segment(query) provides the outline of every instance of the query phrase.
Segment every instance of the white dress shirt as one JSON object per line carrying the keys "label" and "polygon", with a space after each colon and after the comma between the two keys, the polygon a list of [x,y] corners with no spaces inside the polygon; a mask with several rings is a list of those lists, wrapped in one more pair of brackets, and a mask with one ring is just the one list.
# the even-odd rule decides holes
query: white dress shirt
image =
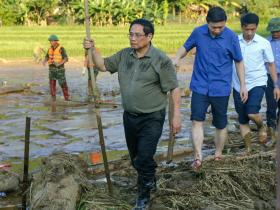
{"label": "white dress shirt", "polygon": [[[273,63],[274,59],[273,52],[270,44],[268,40],[256,34],[250,42],[245,41],[242,33],[238,36],[244,62],[245,68],[245,79],[246,87],[248,91],[257,86],[263,86],[267,84],[267,72],[266,68],[265,63]],[[236,69],[234,64],[233,66],[233,87],[236,91],[240,92],[240,83],[237,74]]]}

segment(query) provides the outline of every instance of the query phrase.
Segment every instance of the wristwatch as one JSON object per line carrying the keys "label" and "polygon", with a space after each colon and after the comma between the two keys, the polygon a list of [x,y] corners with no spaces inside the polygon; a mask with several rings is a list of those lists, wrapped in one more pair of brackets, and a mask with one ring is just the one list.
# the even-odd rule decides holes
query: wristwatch
{"label": "wristwatch", "polygon": [[274,88],[279,88],[278,82],[274,82]]}

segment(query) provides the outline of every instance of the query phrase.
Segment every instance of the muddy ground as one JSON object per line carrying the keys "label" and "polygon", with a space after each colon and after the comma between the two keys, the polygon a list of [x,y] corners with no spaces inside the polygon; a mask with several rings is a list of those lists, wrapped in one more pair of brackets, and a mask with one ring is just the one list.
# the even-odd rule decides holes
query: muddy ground
{"label": "muddy ground", "polygon": [[[31,61],[22,61],[16,62],[0,63],[0,86],[16,86],[20,85],[30,88],[23,92],[4,95],[0,95],[0,121],[1,125],[0,134],[0,162],[12,158],[23,158],[23,144],[25,125],[25,116],[31,117],[31,145],[30,156],[33,158],[50,155],[54,150],[62,150],[68,152],[85,152],[99,150],[97,128],[95,115],[91,106],[58,106],[56,111],[52,112],[51,108],[47,102],[49,102],[48,69]],[[106,145],[108,150],[126,150],[122,125],[122,109],[120,105],[116,107],[106,107],[101,109]],[[82,60],[75,60],[71,60],[66,66],[66,75],[71,96],[73,101],[79,102],[83,102],[87,101],[87,77],[82,75]],[[103,99],[108,100],[116,104],[120,104],[119,88],[116,74],[100,73],[98,77],[97,82],[99,88]],[[185,98],[183,102],[182,111],[186,116],[183,131],[178,137],[188,139],[189,115],[189,98]],[[191,59],[182,68],[188,71],[178,74],[181,88],[187,87],[190,76]],[[168,139],[168,128],[166,122],[162,139]],[[58,101],[63,101],[60,88],[57,88]]]}
{"label": "muddy ground", "polygon": [[[25,123],[25,116],[31,117],[30,156],[31,162],[40,157],[47,157],[55,151],[61,151],[73,154],[87,154],[91,152],[100,150],[95,114],[92,106],[86,103],[80,106],[57,106],[55,111],[49,106],[48,69],[32,61],[24,61],[0,62],[0,88],[4,86],[9,86],[13,87],[19,85],[25,87],[24,91],[8,94],[0,95],[0,163],[9,162],[13,165],[22,163],[23,154]],[[122,124],[122,110],[121,106],[107,106],[101,108],[101,112],[104,130],[106,146],[108,151],[125,151],[126,149]],[[82,75],[82,67],[83,63],[82,59],[70,59],[70,61],[66,66],[67,71],[66,74],[72,100],[78,102],[87,102],[87,77]],[[108,100],[115,104],[120,104],[119,86],[117,80],[117,75],[111,75],[107,73],[102,73],[98,75],[97,83],[103,100]],[[178,149],[191,147],[190,136],[190,97],[182,97],[182,132],[176,136],[177,141],[175,149]],[[189,84],[193,60],[191,56],[183,61],[178,73],[178,77],[180,86],[183,91]],[[205,123],[205,138],[204,151],[205,155],[213,154],[213,136],[214,130],[211,124],[211,115],[209,115]],[[231,97],[228,110],[229,122],[228,128],[232,135],[240,142],[240,138],[238,132],[235,111]],[[158,153],[167,151],[168,127],[167,118],[160,144],[158,148]],[[6,205],[14,203],[18,203],[17,198],[12,198],[8,201],[0,198],[0,204]],[[125,204],[126,208],[119,207],[115,209],[129,209],[135,196],[131,196],[129,202]],[[60,88],[57,88],[58,101],[62,101]],[[235,153],[230,147],[225,150],[228,154]],[[172,201],[168,209],[185,209],[182,207],[172,208]],[[87,205],[81,202],[84,209],[90,209]],[[85,201],[90,200],[87,195],[83,195]],[[185,157],[183,161],[188,161],[192,157]],[[264,112],[265,108],[265,100],[261,111]],[[131,180],[130,185],[136,184]],[[100,209],[109,209],[102,206]],[[258,146],[256,151],[261,150]],[[181,166],[179,170],[184,170]]]}

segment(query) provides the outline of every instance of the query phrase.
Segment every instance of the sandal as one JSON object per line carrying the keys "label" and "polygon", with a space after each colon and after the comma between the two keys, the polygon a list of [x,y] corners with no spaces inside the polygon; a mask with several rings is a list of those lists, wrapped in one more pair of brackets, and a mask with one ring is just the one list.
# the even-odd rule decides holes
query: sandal
{"label": "sandal", "polygon": [[196,159],[192,162],[191,166],[194,171],[197,171],[201,168],[202,164],[201,160],[197,159]]}
{"label": "sandal", "polygon": [[222,159],[222,157],[220,156],[215,156],[214,159],[214,161],[221,161]]}
{"label": "sandal", "polygon": [[7,163],[5,164],[0,164],[0,170],[7,170],[11,168],[11,164]]}

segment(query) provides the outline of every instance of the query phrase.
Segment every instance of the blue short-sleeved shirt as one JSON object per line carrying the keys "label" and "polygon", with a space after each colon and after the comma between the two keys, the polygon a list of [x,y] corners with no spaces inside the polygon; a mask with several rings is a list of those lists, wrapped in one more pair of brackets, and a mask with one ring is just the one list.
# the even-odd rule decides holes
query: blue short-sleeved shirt
{"label": "blue short-sleeved shirt", "polygon": [[226,26],[220,35],[216,37],[212,37],[209,31],[207,23],[206,24],[195,29],[187,40],[184,44],[186,51],[188,51],[195,47],[196,47],[196,53],[193,72],[191,81],[190,86],[191,90],[198,93],[211,96],[229,96],[231,91],[232,71],[232,64],[234,60],[238,62],[242,61],[242,56],[240,47],[238,39],[236,34],[228,28]]}
{"label": "blue short-sleeved shirt", "polygon": [[280,40],[276,40],[272,39],[271,35],[268,39],[271,45],[273,52],[275,60],[276,69],[278,74],[280,73]]}

